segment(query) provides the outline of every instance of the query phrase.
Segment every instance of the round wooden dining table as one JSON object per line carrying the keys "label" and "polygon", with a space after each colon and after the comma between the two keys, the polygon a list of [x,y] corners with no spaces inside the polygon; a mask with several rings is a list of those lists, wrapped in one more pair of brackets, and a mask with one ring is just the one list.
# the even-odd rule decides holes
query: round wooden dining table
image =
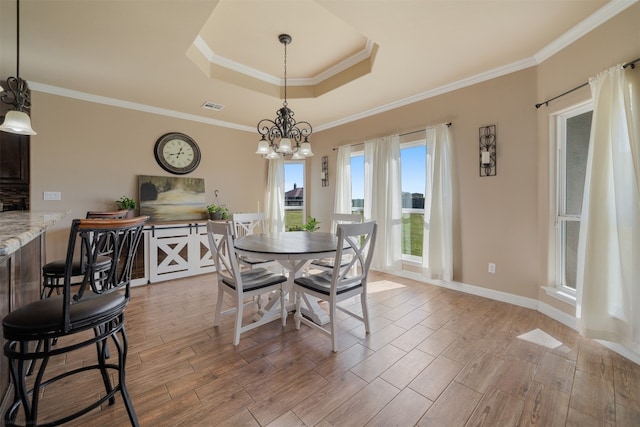
{"label": "round wooden dining table", "polygon": [[[302,274],[312,260],[335,256],[338,243],[338,239],[335,234],[326,232],[287,232],[267,234],[256,234],[240,237],[233,243],[238,254],[254,258],[276,260],[289,272],[288,289],[292,289],[294,279]],[[316,301],[309,298],[303,298],[304,302],[302,309],[303,314],[319,324],[325,324],[329,322],[329,318],[325,311],[321,309]],[[260,316],[273,310],[278,310],[277,304],[279,296],[276,293],[261,311]],[[294,300],[290,299],[289,303],[293,306]],[[291,311],[293,307],[287,307]]]}

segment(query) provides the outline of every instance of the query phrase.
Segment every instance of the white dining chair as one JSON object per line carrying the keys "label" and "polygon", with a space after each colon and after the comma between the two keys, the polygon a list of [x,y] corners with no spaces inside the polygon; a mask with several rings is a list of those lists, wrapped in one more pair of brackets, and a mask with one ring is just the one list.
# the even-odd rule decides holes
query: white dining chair
{"label": "white dining chair", "polygon": [[[286,276],[274,273],[264,268],[257,268],[241,271],[235,251],[232,224],[208,221],[207,226],[207,232],[210,247],[215,260],[218,291],[214,321],[214,326],[219,327],[221,316],[235,312],[233,344],[238,345],[240,338],[240,334],[277,319],[282,319],[282,326],[286,325],[286,311],[283,285],[287,280]],[[245,298],[250,298],[274,291],[280,292],[280,312],[272,316],[263,316],[258,320],[243,326],[242,321],[245,306],[253,304],[253,300],[245,303]],[[223,300],[225,294],[231,295],[235,307],[222,312]]]}
{"label": "white dining chair", "polygon": [[[332,229],[334,233],[337,233],[337,226],[341,224],[362,223],[362,214],[352,214],[334,213],[332,216]],[[335,258],[329,257],[312,261],[309,267],[322,270],[332,270],[334,266]],[[341,260],[341,264],[344,265],[350,261],[350,255],[346,254]]]}
{"label": "white dining chair", "polygon": [[[264,232],[265,213],[234,213],[232,217],[235,238],[243,237],[245,236]],[[249,267],[249,268],[260,267],[265,267],[277,264],[276,260],[270,260],[239,256],[240,263]]]}
{"label": "white dining chair", "polygon": [[[363,322],[366,334],[370,332],[367,302],[367,279],[374,249],[377,231],[377,225],[374,221],[356,224],[340,224],[337,229],[338,243],[333,270],[294,279],[294,290],[296,297],[296,312],[294,318],[297,330],[302,322],[332,338],[332,351],[337,352],[338,348],[336,311],[339,310]],[[328,302],[329,308],[330,329],[317,324],[304,317],[301,313],[303,295],[317,298]],[[362,315],[339,305],[338,303],[357,296],[360,297]],[[350,261],[346,266],[340,263],[345,252],[349,252],[352,256]]]}

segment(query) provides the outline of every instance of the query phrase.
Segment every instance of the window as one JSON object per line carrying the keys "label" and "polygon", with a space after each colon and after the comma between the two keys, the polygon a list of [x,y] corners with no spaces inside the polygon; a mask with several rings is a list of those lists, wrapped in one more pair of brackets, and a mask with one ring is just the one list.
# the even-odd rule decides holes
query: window
{"label": "window", "polygon": [[[402,142],[400,148],[401,164],[402,198],[402,213],[403,217],[402,238],[402,249],[403,259],[408,261],[421,262],[422,258],[424,222],[426,163],[426,141],[422,139]],[[364,208],[364,152],[353,152],[351,159],[352,205],[352,213],[363,212]]]}
{"label": "window", "polygon": [[556,239],[556,286],[575,293],[577,269],[577,252],[584,186],[592,116],[592,107],[589,103],[558,115],[556,119],[557,141],[556,212],[555,231]]}
{"label": "window", "polygon": [[285,230],[291,230],[307,222],[306,217],[305,204],[304,161],[285,161],[284,167],[285,197]]}
{"label": "window", "polygon": [[363,216],[364,208],[364,152],[358,152],[356,153],[352,153],[350,165],[351,167],[351,176],[352,198],[352,213],[361,213]]}
{"label": "window", "polygon": [[401,164],[402,199],[402,213],[403,217],[402,236],[402,249],[403,259],[420,263],[422,258],[424,221],[426,165],[426,146],[425,139],[401,144],[400,148]]}

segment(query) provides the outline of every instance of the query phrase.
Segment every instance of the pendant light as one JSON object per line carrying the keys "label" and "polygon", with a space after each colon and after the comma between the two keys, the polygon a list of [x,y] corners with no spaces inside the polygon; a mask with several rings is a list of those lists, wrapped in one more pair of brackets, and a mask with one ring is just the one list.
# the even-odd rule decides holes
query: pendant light
{"label": "pendant light", "polygon": [[30,101],[29,90],[27,82],[19,77],[19,70],[20,48],[19,42],[20,32],[20,9],[19,0],[16,3],[16,52],[17,56],[16,61],[16,77],[9,77],[7,80],[7,87],[8,91],[2,91],[1,101],[14,107],[6,113],[4,122],[0,126],[0,131],[23,135],[37,135],[31,125],[31,121],[29,115],[24,111],[30,109]]}
{"label": "pendant light", "polygon": [[293,118],[294,112],[288,108],[287,99],[287,45],[291,43],[292,37],[287,34],[280,34],[278,38],[280,42],[284,45],[284,98],[283,107],[278,110],[275,120],[264,119],[259,122],[257,126],[258,132],[261,136],[256,153],[263,156],[268,159],[276,159],[282,156],[293,156],[292,159],[303,159],[307,157],[314,156],[308,139],[313,131],[311,125],[305,121],[298,122]]}

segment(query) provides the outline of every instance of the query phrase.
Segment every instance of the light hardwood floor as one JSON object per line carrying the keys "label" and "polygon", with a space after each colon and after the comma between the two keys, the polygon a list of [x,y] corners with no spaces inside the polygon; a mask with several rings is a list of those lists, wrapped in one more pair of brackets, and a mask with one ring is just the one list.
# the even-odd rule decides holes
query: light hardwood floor
{"label": "light hardwood floor", "polygon": [[[239,347],[232,346],[232,325],[230,317],[217,329],[212,326],[216,290],[214,274],[134,288],[127,312],[127,326],[130,348],[126,380],[142,426],[447,426],[640,426],[640,367],[612,351],[535,311],[384,274],[371,273],[369,299],[373,332],[367,337],[361,324],[345,316],[340,322],[340,352],[332,353],[330,339],[304,326],[296,330],[291,315],[284,330],[278,320],[242,335]],[[45,391],[41,409],[43,417],[55,415],[102,391],[99,378],[77,378]],[[112,426],[129,425],[120,397],[115,404],[98,409],[71,424],[86,426]],[[538,328],[563,343],[553,351],[516,337]],[[50,373],[69,365],[83,364],[83,358],[93,358],[95,351],[88,349],[51,362]]]}

